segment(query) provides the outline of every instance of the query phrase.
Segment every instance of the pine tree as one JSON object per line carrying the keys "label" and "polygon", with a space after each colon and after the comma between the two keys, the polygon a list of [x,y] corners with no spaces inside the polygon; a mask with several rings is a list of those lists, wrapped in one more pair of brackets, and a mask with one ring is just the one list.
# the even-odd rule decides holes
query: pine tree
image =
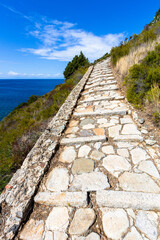
{"label": "pine tree", "polygon": [[79,67],[88,66],[89,64],[88,58],[86,58],[82,52],[81,50],[79,57],[78,55],[74,55],[76,56],[72,59],[72,61],[68,63],[65,69],[63,74],[64,74],[65,79],[69,78],[72,75],[74,71],[78,69]]}

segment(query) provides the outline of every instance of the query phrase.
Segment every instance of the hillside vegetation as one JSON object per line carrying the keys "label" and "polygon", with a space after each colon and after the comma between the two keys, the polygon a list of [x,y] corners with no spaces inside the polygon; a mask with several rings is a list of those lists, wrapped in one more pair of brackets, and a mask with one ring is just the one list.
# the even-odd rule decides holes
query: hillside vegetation
{"label": "hillside vegetation", "polygon": [[154,17],[153,21],[145,26],[143,31],[139,35],[133,34],[128,40],[126,37],[125,41],[121,42],[120,46],[114,47],[111,50],[111,61],[115,71],[120,78],[124,80],[124,84],[126,88],[126,92],[128,101],[132,103],[135,107],[143,109],[144,107],[148,107],[152,113],[154,121],[159,122],[160,118],[160,8]]}
{"label": "hillside vegetation", "polygon": [[[74,87],[79,81],[87,70],[89,63],[82,53],[75,58],[78,59],[78,68],[76,60],[72,66],[72,72],[67,77],[64,83],[56,86],[54,90],[40,97],[38,96],[31,96],[26,103],[22,103],[16,108],[4,119],[0,123],[0,192],[2,190],[9,180],[16,169],[20,167],[24,159],[46,127],[50,119],[56,114],[58,110]],[[68,70],[68,64],[66,68]]]}

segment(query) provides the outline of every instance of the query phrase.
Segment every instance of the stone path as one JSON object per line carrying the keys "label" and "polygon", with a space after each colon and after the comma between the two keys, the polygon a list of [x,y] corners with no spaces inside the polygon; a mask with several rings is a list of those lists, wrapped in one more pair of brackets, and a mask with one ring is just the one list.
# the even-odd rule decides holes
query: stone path
{"label": "stone path", "polygon": [[148,138],[148,131],[143,127],[140,128],[137,123],[133,120],[133,115],[128,105],[118,89],[117,84],[108,65],[108,60],[96,65],[82,93],[80,98],[62,138],[60,147],[56,154],[52,160],[49,171],[45,176],[34,199],[35,202],[34,207],[29,219],[22,229],[17,238],[23,240],[64,240],[68,239],[75,240],[100,240],[110,239],[117,240],[121,239],[128,240],[160,240],[160,177],[159,173],[160,167],[159,158],[160,154],[156,146],[152,146],[153,140]]}

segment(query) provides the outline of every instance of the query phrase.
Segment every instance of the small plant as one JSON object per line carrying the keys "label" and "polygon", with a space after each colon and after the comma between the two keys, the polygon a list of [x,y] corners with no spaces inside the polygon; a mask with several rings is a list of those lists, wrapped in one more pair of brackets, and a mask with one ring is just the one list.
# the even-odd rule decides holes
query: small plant
{"label": "small plant", "polygon": [[[137,106],[137,105],[142,106],[142,104],[144,104],[146,97],[151,100],[154,104],[156,107],[155,111],[159,112],[157,106],[159,105],[159,94],[160,78],[160,44],[156,46],[155,51],[152,51],[148,53],[146,57],[142,60],[141,64],[136,64],[132,66],[129,70],[129,74],[125,79],[124,85],[125,83],[127,90],[127,97],[128,101],[132,103]],[[158,104],[158,105],[155,105],[157,102]]]}
{"label": "small plant", "polygon": [[152,104],[153,108],[153,117],[154,121],[158,122],[160,119],[160,89],[158,85],[159,84],[154,84],[154,87],[153,85],[147,95],[147,97],[148,101]]}

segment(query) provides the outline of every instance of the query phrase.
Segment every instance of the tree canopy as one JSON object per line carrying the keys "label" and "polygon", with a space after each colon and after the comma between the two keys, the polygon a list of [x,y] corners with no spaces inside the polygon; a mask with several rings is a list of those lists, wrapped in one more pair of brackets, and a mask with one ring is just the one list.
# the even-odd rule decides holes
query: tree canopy
{"label": "tree canopy", "polygon": [[76,56],[72,59],[73,60],[69,62],[66,67],[63,74],[64,74],[65,79],[69,78],[74,72],[76,70],[80,67],[86,66],[89,65],[88,57],[87,59],[82,52],[81,50],[79,57],[78,55],[74,55]]}

